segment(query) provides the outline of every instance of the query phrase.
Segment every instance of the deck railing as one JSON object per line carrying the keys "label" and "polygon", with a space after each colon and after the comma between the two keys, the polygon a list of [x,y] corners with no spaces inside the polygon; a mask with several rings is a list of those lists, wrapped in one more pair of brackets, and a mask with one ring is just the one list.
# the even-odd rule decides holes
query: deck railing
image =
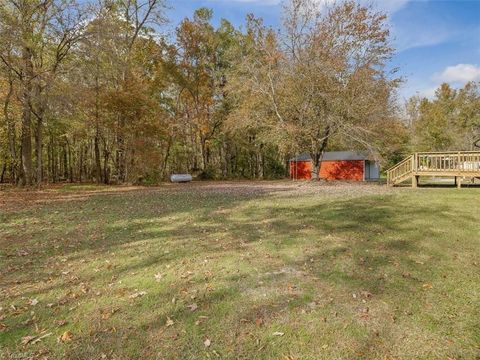
{"label": "deck railing", "polygon": [[458,151],[456,152],[432,152],[416,153],[407,158],[393,167],[387,170],[387,183],[391,185],[405,180],[410,177],[423,175],[438,176],[467,176],[480,177],[480,151]]}
{"label": "deck railing", "polygon": [[446,172],[450,173],[475,172],[480,171],[480,151],[474,151],[470,152],[435,153],[420,153],[416,154],[418,159],[417,164],[416,172]]}

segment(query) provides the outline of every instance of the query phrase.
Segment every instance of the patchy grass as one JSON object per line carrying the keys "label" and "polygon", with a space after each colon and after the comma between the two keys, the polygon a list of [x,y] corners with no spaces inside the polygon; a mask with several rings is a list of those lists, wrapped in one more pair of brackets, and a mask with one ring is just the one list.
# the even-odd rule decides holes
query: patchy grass
{"label": "patchy grass", "polygon": [[263,183],[215,183],[166,186],[158,188],[82,187],[57,188],[38,192],[6,191],[0,195],[0,359],[25,357],[59,359],[175,359],[211,358],[278,359],[474,359],[480,357],[480,193],[478,189],[392,189],[371,185],[321,185],[269,182]]}

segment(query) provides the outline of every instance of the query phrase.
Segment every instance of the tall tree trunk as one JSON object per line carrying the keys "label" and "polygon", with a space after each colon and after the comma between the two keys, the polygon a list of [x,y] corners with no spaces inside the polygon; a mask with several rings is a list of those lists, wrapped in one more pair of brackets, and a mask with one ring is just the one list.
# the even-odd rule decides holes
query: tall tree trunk
{"label": "tall tree trunk", "polygon": [[102,171],[101,167],[100,150],[100,146],[99,144],[100,138],[98,122],[97,120],[96,129],[96,133],[94,139],[94,151],[95,171],[95,179],[98,184],[102,183]]}
{"label": "tall tree trunk", "polygon": [[67,152],[68,168],[68,172],[70,184],[74,182],[73,171],[71,146],[70,147],[70,143],[67,138],[66,140]]}
{"label": "tall tree trunk", "polygon": [[104,179],[103,177],[104,184],[107,184],[107,186],[110,182],[110,174],[108,165],[110,153],[108,149],[106,140],[104,138],[103,144],[104,142],[104,152],[103,150],[104,158],[104,170],[103,168],[104,174]]}
{"label": "tall tree trunk", "polygon": [[263,144],[260,144],[259,149],[257,153],[257,157],[256,161],[257,165],[257,175],[259,179],[263,179],[264,177],[264,165],[263,148]]}
{"label": "tall tree trunk", "polygon": [[331,133],[331,129],[330,125],[327,125],[324,132],[322,140],[320,142],[320,146],[316,146],[313,153],[311,155],[313,163],[313,167],[312,178],[316,180],[320,180],[320,174],[321,162],[325,151],[328,145],[329,140]]}
{"label": "tall tree trunk", "polygon": [[35,135],[35,145],[36,167],[36,180],[37,186],[40,186],[43,180],[43,130],[44,118],[46,107],[45,99],[42,97],[42,93],[45,91],[45,87],[42,87],[40,83],[37,81],[35,86],[33,95],[34,95],[36,100],[35,103],[36,107],[33,109],[33,103],[29,105],[31,105],[31,111],[35,116],[36,120]]}
{"label": "tall tree trunk", "polygon": [[33,67],[31,50],[28,46],[24,46],[22,53],[24,75],[22,81],[22,123],[21,146],[22,168],[22,185],[30,186],[32,183],[32,175],[33,171],[32,162],[32,151],[31,128],[31,119],[32,115],[31,111],[32,91],[32,87]]}
{"label": "tall tree trunk", "polygon": [[171,148],[172,142],[172,136],[169,136],[169,139],[167,143],[166,152],[164,158],[160,176],[161,176],[161,180],[164,180],[166,177],[166,173],[168,162],[170,155]]}
{"label": "tall tree trunk", "polygon": [[52,137],[51,150],[51,156],[52,164],[51,162],[52,168],[52,180],[54,183],[58,181],[58,170],[57,151],[55,142]]}
{"label": "tall tree trunk", "polygon": [[68,181],[69,177],[69,173],[68,156],[68,150],[67,145],[65,142],[62,146],[63,164],[63,175],[64,181]]}
{"label": "tall tree trunk", "polygon": [[47,144],[47,164],[46,169],[47,167],[46,179],[48,183],[52,178],[51,173],[51,139]]}
{"label": "tall tree trunk", "polygon": [[208,166],[208,162],[207,145],[206,143],[207,139],[202,136],[200,136],[201,153],[202,157],[202,165],[203,171],[206,171]]}
{"label": "tall tree trunk", "polygon": [[95,130],[94,145],[95,177],[98,184],[102,183],[102,174],[100,154],[100,146],[99,141],[100,141],[99,110],[99,102],[100,94],[98,74],[99,72],[98,58],[97,60],[96,66],[95,87]]}
{"label": "tall tree trunk", "polygon": [[8,159],[6,153],[4,157],[4,162],[2,166],[2,170],[0,176],[0,183],[3,183],[4,181],[5,174],[7,169],[7,161]]}
{"label": "tall tree trunk", "polygon": [[17,162],[16,139],[16,134],[15,125],[13,120],[10,116],[9,109],[10,104],[13,93],[13,78],[9,75],[8,84],[9,88],[4,102],[4,106],[3,110],[5,119],[7,124],[7,133],[8,143],[11,161],[10,171],[11,175],[11,181],[16,184],[18,176]]}
{"label": "tall tree trunk", "polygon": [[79,182],[82,182],[83,178],[83,151],[82,144],[80,144],[79,155],[78,172],[79,170]]}
{"label": "tall tree trunk", "polygon": [[31,135],[31,131],[30,127],[31,117],[29,111],[24,109],[24,112],[22,116],[22,131],[21,140],[22,172],[22,177],[21,184],[25,186],[30,186],[32,183],[32,154]]}
{"label": "tall tree trunk", "polygon": [[31,22],[30,7],[28,1],[22,4],[21,16],[22,14],[22,48],[21,52],[22,64],[21,87],[22,119],[21,150],[22,178],[21,185],[32,186],[32,179],[33,172],[32,163],[32,148],[31,129],[32,115],[31,108],[32,104],[33,90],[32,84],[34,76],[33,51],[30,46],[33,36],[33,31]]}
{"label": "tall tree trunk", "polygon": [[82,157],[83,155],[84,162],[83,160],[84,168],[85,178],[90,181],[91,179],[91,171],[89,171],[90,169],[88,162],[88,156],[89,148],[90,144],[88,143],[84,146],[83,151],[84,151]]}
{"label": "tall tree trunk", "polygon": [[116,155],[116,159],[115,159],[117,170],[117,181],[122,184],[125,180],[126,158],[126,151],[125,140],[124,135],[125,121],[121,116],[118,123],[118,127],[116,139],[117,144]]}
{"label": "tall tree trunk", "polygon": [[39,118],[37,118],[35,133],[35,144],[36,166],[36,180],[37,186],[40,186],[43,180],[43,124],[43,120],[40,116]]}

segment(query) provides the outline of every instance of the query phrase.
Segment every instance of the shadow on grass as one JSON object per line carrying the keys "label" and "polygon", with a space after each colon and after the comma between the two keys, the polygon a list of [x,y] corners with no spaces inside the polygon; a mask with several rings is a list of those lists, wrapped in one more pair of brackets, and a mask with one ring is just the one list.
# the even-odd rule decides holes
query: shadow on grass
{"label": "shadow on grass", "polygon": [[[104,282],[114,278],[128,278],[129,274],[168,266],[185,271],[204,259],[214,263],[215,274],[207,278],[198,274],[192,279],[181,279],[178,272],[176,281],[166,290],[147,295],[139,300],[133,317],[126,317],[119,331],[106,332],[104,324],[95,324],[92,318],[90,333],[83,333],[67,351],[67,358],[87,359],[114,350],[116,358],[131,358],[141,352],[145,358],[158,356],[162,353],[193,359],[203,350],[203,340],[212,333],[217,334],[217,340],[224,348],[240,352],[251,347],[249,354],[266,348],[274,354],[276,350],[261,334],[263,328],[280,322],[289,313],[298,315],[296,309],[308,309],[309,304],[316,302],[328,310],[351,312],[352,294],[359,297],[363,293],[389,303],[398,304],[394,310],[396,317],[405,310],[405,304],[396,300],[408,292],[413,307],[421,305],[424,295],[420,285],[437,281],[443,274],[429,267],[441,262],[446,255],[441,251],[448,238],[431,245],[437,227],[447,226],[453,210],[450,204],[401,202],[395,195],[302,201],[272,199],[272,207],[268,204],[270,193],[249,194],[173,193],[155,192],[149,195],[130,194],[112,199],[102,195],[94,198],[82,208],[59,214],[54,221],[78,221],[67,229],[74,239],[65,239],[65,227],[55,227],[48,232],[48,239],[57,239],[57,249],[50,244],[42,244],[31,263],[6,261],[18,268],[7,274],[1,285],[18,285],[19,278],[29,284],[34,271],[37,280],[53,277],[50,267],[38,266],[52,258],[59,262],[62,257],[72,262],[87,258],[98,266],[107,259],[115,265],[111,268],[103,266],[100,272],[88,273],[69,283],[60,280],[37,290],[33,289],[8,299],[13,302],[21,297],[48,296],[49,292],[88,283]],[[187,299],[172,305],[172,298],[183,291],[189,295],[195,289],[200,312],[190,312]],[[368,353],[375,344],[372,327],[353,349],[352,353]],[[35,215],[42,225],[49,220],[54,209],[62,209],[61,204]],[[10,217],[9,221],[23,222],[32,216],[28,211]],[[212,325],[200,326],[195,324],[199,315],[207,316]],[[45,234],[36,234],[34,228],[28,230],[33,242],[44,240]],[[182,326],[165,328],[166,318],[171,317]],[[476,218],[463,214],[463,221],[476,222]],[[125,252],[121,260],[110,255]],[[256,343],[248,333],[257,333]],[[234,333],[230,342],[225,331]],[[82,301],[94,301],[91,295]],[[134,290],[134,284],[126,284],[129,289]],[[77,224],[83,225],[75,234]],[[17,324],[17,329],[29,326]]]}
{"label": "shadow on grass", "polygon": [[[424,269],[425,265],[416,261],[419,254],[434,261],[441,261],[442,255],[440,248],[429,248],[424,246],[434,224],[414,221],[431,213],[439,216],[451,210],[448,205],[436,206],[418,206],[398,211],[398,205],[394,198],[374,199],[365,198],[297,208],[292,215],[290,207],[279,207],[269,210],[260,210],[249,207],[241,212],[241,219],[234,220],[226,216],[212,218],[210,210],[198,208],[194,218],[208,230],[207,236],[198,239],[191,236],[185,243],[182,238],[198,228],[185,228],[182,224],[172,227],[167,233],[150,231],[149,235],[154,239],[169,239],[183,249],[177,253],[178,258],[218,256],[225,257],[243,254],[248,252],[265,253],[271,252],[274,259],[266,262],[257,259],[253,262],[264,272],[276,272],[280,269],[300,269],[296,274],[282,281],[276,276],[261,277],[267,291],[287,286],[288,282],[299,281],[304,288],[308,282],[321,283],[320,289],[334,289],[334,294],[344,296],[339,302],[339,308],[349,305],[347,298],[355,294],[366,293],[393,303],[397,297],[408,292],[411,301],[420,303],[424,296],[421,290],[421,284],[436,282],[441,275]],[[255,288],[259,278],[249,275],[244,277],[234,276],[221,276],[224,291],[214,292],[203,297],[199,304],[210,304],[205,313],[221,322],[220,315],[216,304],[229,304],[223,315],[232,318],[227,322],[236,336],[230,346],[238,355],[250,340],[243,332],[258,331],[253,324],[260,320],[262,325],[273,323],[296,307],[303,308],[319,295],[315,289],[303,300],[295,302],[299,295],[274,294],[263,300],[241,297],[244,291]],[[169,332],[163,340],[172,353],[183,354],[178,357],[195,358],[204,338],[213,329],[195,329],[189,326],[184,333],[177,331]],[[186,308],[178,308],[169,314],[165,313],[141,325],[150,332],[163,332],[166,316],[172,316],[176,321],[193,323],[195,318]],[[118,270],[126,273],[161,263],[162,256],[152,255],[137,263],[128,265]],[[376,345],[377,335],[370,333],[351,352],[358,354],[368,354]],[[220,249],[214,239],[221,234],[214,230],[228,223],[231,227],[227,230],[232,238]],[[308,252],[305,256],[289,256],[290,250],[299,246],[307,248]],[[109,349],[112,343],[107,338],[101,348]],[[257,349],[270,345],[263,340],[259,340]],[[263,220],[267,214],[271,217],[267,227]],[[297,231],[307,228],[305,235]],[[270,235],[265,238],[266,230]]]}

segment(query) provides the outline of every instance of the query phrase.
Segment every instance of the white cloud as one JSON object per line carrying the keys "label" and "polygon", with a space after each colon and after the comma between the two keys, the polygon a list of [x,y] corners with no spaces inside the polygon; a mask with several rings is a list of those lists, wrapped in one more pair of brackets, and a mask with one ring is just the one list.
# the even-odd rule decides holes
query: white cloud
{"label": "white cloud", "polygon": [[429,99],[433,99],[435,95],[435,93],[438,88],[438,86],[433,86],[435,87],[430,87],[419,91],[417,92],[421,97],[425,97]]}
{"label": "white cloud", "polygon": [[449,66],[440,73],[433,74],[433,80],[439,83],[445,82],[449,83],[460,84],[464,84],[470,81],[480,81],[480,67],[472,64],[458,64],[453,66]]}
{"label": "white cloud", "polygon": [[408,85],[403,88],[402,95],[405,99],[415,94],[424,97],[432,99],[435,95],[435,91],[439,88],[442,83],[448,83],[455,88],[460,88],[470,81],[480,81],[480,66],[472,64],[459,64],[455,65],[449,66],[442,71],[435,73],[428,80],[428,78],[423,81],[418,80],[416,81],[409,81]]}
{"label": "white cloud", "polygon": [[402,26],[403,27],[397,26],[393,27],[392,32],[394,40],[394,45],[398,52],[402,52],[406,50],[421,47],[435,46],[444,42],[451,38],[456,34],[452,31],[437,25],[436,29],[415,25],[411,25],[410,27]]}

